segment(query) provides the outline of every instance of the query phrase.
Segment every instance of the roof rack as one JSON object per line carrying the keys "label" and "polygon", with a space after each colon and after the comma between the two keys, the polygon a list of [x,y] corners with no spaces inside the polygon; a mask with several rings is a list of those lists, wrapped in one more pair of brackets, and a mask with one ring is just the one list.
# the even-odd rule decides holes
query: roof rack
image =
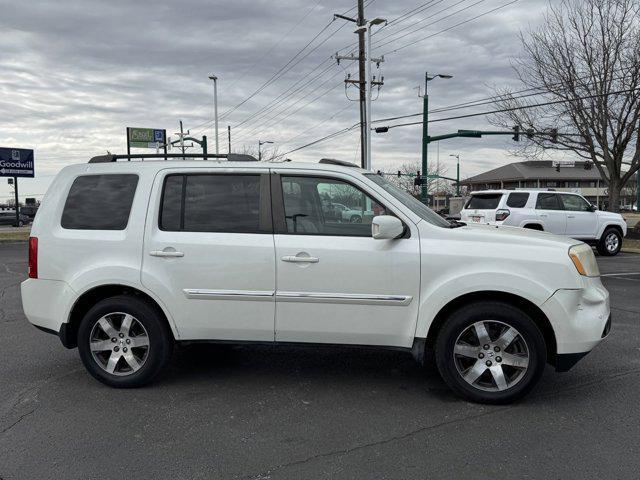
{"label": "roof rack", "polygon": [[335,159],[324,158],[319,161],[320,164],[327,164],[336,165],[354,168],[360,168],[360,166],[353,163]]}
{"label": "roof rack", "polygon": [[118,155],[112,154],[97,156],[92,157],[88,163],[105,163],[116,162],[119,160],[125,160],[130,161],[133,159],[140,159],[140,161],[144,161],[146,159],[162,159],[166,160],[171,159],[200,159],[204,160],[213,159],[225,159],[229,161],[243,162],[246,161],[259,161],[254,157],[247,154],[239,154],[235,153],[225,154],[221,154],[167,153],[169,154],[160,153],[158,154],[122,154]]}

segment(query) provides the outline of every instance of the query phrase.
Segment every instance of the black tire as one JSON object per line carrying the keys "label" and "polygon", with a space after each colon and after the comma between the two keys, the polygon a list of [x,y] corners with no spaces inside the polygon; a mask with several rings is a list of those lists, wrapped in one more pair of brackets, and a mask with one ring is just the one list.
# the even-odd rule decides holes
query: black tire
{"label": "black tire", "polygon": [[350,223],[362,223],[362,217],[358,215],[352,215],[350,219]]}
{"label": "black tire", "polygon": [[24,223],[21,219],[18,223],[18,227],[23,227],[24,225]]}
{"label": "black tire", "polygon": [[[613,256],[617,255],[620,251],[622,246],[622,236],[619,230],[615,228],[611,227],[606,229],[603,233],[596,246],[598,253],[603,256]],[[614,244],[610,243],[614,241]]]}
{"label": "black tire", "polygon": [[[507,303],[496,301],[479,301],[461,308],[451,315],[441,329],[436,340],[435,355],[438,369],[443,379],[454,392],[471,401],[489,404],[507,404],[520,399],[533,389],[540,379],[546,365],[546,349],[544,337],[532,319],[520,309]],[[524,369],[508,366],[505,361],[500,367],[500,372],[504,372],[504,376],[515,378],[513,385],[503,390],[497,390],[497,384],[493,377],[493,372],[487,369],[477,380],[478,384],[473,385],[464,379],[457,362],[461,362],[460,358],[482,369],[491,355],[494,368],[498,366],[496,362],[501,362],[500,353],[494,353],[494,347],[484,351],[482,346],[478,346],[479,358],[468,358],[462,355],[454,357],[454,348],[460,336],[476,323],[481,321],[488,322],[489,326],[506,326],[515,328],[520,335],[503,351],[502,355],[506,354],[510,348],[514,348],[516,342],[521,345],[524,340],[528,354],[528,366]],[[484,391],[480,382],[493,382],[495,391]],[[499,334],[490,336],[492,342],[496,341]],[[471,371],[465,369],[465,374]]]}
{"label": "black tire", "polygon": [[[81,359],[86,369],[94,378],[107,385],[120,388],[132,388],[142,386],[152,381],[159,375],[169,362],[173,347],[173,336],[162,315],[156,307],[143,300],[127,295],[109,297],[99,302],[87,312],[80,324],[78,332],[78,348]],[[125,373],[120,376],[108,372],[98,362],[92,353],[90,345],[92,333],[97,322],[104,316],[115,312],[128,314],[135,318],[144,328],[148,342],[148,349],[144,361],[137,371]],[[105,351],[106,355],[110,355],[111,351]]]}

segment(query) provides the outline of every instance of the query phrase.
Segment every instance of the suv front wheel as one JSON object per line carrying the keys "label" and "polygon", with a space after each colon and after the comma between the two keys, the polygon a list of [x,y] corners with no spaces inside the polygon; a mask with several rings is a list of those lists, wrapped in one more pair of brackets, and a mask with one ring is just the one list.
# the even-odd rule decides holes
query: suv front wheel
{"label": "suv front wheel", "polygon": [[539,329],[530,317],[521,310],[507,303],[487,301],[473,303],[462,308],[453,313],[442,328],[437,338],[435,352],[437,365],[442,378],[455,392],[472,401],[491,404],[503,404],[512,402],[526,395],[538,382],[543,372],[546,361],[546,349],[544,339]]}
{"label": "suv front wheel", "polygon": [[613,256],[618,254],[622,246],[622,236],[619,231],[615,228],[607,228],[603,233],[600,239],[597,244],[597,250],[600,255],[607,256]]}
{"label": "suv front wheel", "polygon": [[90,374],[101,382],[113,387],[139,387],[153,380],[167,364],[171,354],[173,343],[171,333],[157,310],[146,302],[134,297],[123,295],[105,299],[99,302],[87,312],[80,324],[78,332],[78,349],[83,363]]}

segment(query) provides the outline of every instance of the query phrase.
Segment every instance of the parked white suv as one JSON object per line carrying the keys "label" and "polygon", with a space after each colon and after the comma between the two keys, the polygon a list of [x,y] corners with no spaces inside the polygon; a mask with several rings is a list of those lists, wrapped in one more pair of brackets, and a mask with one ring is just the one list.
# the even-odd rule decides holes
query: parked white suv
{"label": "parked white suv", "polygon": [[622,240],[627,232],[627,225],[622,216],[616,213],[600,211],[579,194],[563,192],[532,190],[486,190],[472,193],[460,215],[462,221],[494,225],[507,225],[545,231],[578,239],[595,246],[601,255],[610,256],[616,255],[622,247]]}
{"label": "parked white suv", "polygon": [[[331,164],[200,161],[113,161],[120,157],[109,156],[64,168],[53,181],[35,218],[29,242],[29,278],[22,283],[23,308],[31,324],[59,336],[66,348],[77,347],[89,374],[112,387],[135,387],[150,381],[167,365],[174,343],[194,341],[283,344],[299,343],[364,345],[406,350],[422,363],[426,349],[433,349],[440,374],[452,389],[470,400],[501,404],[524,396],[538,381],[547,362],[565,372],[606,337],[610,327],[609,295],[601,283],[593,251],[581,241],[518,228],[450,223],[380,176],[360,169]],[[357,224],[323,217],[323,200],[352,205],[378,214]]]}

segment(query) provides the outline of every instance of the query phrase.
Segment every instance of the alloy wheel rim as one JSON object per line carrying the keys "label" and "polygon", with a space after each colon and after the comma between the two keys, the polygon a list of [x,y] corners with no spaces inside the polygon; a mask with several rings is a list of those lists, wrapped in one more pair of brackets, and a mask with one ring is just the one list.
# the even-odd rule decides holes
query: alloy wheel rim
{"label": "alloy wheel rim", "polygon": [[605,241],[606,247],[609,252],[611,252],[615,251],[618,247],[619,241],[617,236],[615,233],[611,233],[606,237]]}
{"label": "alloy wheel rim", "polygon": [[94,360],[105,372],[117,376],[126,376],[137,372],[145,363],[148,357],[150,347],[148,333],[144,326],[132,315],[122,312],[114,312],[105,315],[96,321],[91,331],[89,343],[91,353]]}
{"label": "alloy wheel rim", "polygon": [[457,371],[464,381],[475,388],[489,392],[498,392],[510,389],[522,380],[528,369],[530,356],[528,346],[524,338],[517,329],[503,322],[495,320],[482,320],[474,323],[463,330],[456,340],[453,352],[453,358]]}

